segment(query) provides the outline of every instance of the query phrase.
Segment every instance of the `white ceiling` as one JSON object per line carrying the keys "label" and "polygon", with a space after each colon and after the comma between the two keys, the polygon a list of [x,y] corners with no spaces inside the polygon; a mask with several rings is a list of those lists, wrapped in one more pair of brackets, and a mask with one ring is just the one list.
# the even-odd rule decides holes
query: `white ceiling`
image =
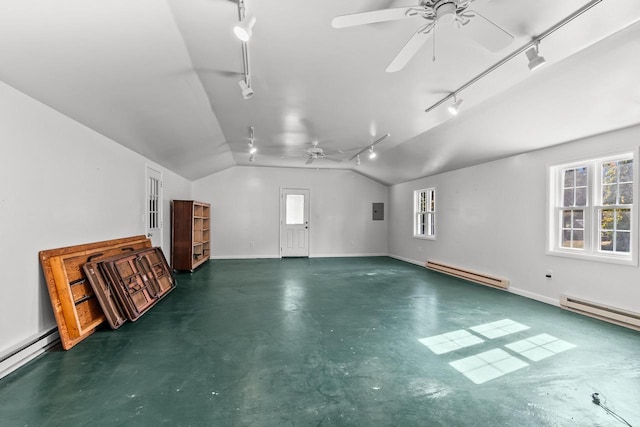
{"label": "white ceiling", "polygon": [[[321,2],[294,0],[246,0],[247,11],[258,18],[249,47],[254,98],[243,100],[238,83],[242,76],[241,43],[233,36],[232,27],[238,20],[237,3],[223,0],[0,0],[0,80],[121,144],[191,180],[237,165],[352,169],[385,184],[393,184],[640,123],[640,1],[604,0],[542,41],[539,52],[548,60],[543,68],[530,73],[523,53],[459,94],[464,100],[462,112],[453,119],[445,112],[448,102],[428,113],[424,110],[590,2],[583,0],[475,0],[471,7],[496,22],[516,38],[505,50],[492,54],[454,27],[439,26],[436,35],[436,62],[432,62],[433,47],[429,41],[402,71],[387,74],[384,69],[422,23],[422,17],[335,30],[330,24],[333,16],[415,4],[410,0],[325,0]],[[305,166],[304,150],[316,139],[327,150],[344,150],[344,160],[388,132],[391,136],[376,146],[379,156],[373,162],[363,157],[362,164],[321,160]],[[254,126],[258,152],[252,164],[247,153],[248,126]]]}

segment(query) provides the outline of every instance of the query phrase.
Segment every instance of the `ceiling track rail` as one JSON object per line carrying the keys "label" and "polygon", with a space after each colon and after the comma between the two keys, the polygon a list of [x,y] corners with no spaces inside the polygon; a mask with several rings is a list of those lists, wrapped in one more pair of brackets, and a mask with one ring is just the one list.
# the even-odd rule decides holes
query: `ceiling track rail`
{"label": "ceiling track rail", "polygon": [[[242,56],[243,70],[244,79],[247,86],[251,87],[250,62],[249,53],[248,42],[245,41],[241,41]],[[239,22],[243,22],[245,20],[246,12],[244,0],[238,0],[238,14]]]}
{"label": "ceiling track rail", "polygon": [[603,1],[604,0],[593,0],[541,34],[533,39],[528,43],[501,60],[446,96],[426,109],[425,112],[430,112],[455,96],[504,65],[530,48],[536,45],[541,41],[565,26]]}
{"label": "ceiling track rail", "polygon": [[391,135],[387,133],[372,143],[373,144],[368,145],[348,159],[348,161],[355,159],[360,155],[365,152],[371,149],[376,145]]}

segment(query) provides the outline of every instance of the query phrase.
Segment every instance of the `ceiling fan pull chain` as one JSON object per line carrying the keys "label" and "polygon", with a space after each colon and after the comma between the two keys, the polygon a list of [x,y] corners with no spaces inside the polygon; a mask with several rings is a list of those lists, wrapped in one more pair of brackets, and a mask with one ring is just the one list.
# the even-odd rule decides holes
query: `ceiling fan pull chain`
{"label": "ceiling fan pull chain", "polygon": [[433,39],[432,60],[434,63],[436,60],[436,27],[437,27],[434,23],[433,34]]}

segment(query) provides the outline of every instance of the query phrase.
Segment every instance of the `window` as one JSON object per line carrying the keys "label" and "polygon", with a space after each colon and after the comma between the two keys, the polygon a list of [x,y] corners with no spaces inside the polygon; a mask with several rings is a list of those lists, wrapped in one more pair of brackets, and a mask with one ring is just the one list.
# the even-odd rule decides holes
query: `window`
{"label": "window", "polygon": [[550,167],[550,180],[551,184],[550,201],[549,251],[554,254],[614,262],[637,264],[637,235],[636,211],[637,188],[634,184],[637,180],[633,165],[633,153],[618,156]]}
{"label": "window", "polygon": [[414,225],[414,237],[435,239],[436,235],[435,230],[435,215],[436,211],[435,198],[435,188],[431,188],[414,191],[414,210],[415,214]]}
{"label": "window", "polygon": [[301,194],[286,194],[285,219],[285,225],[300,225],[304,224],[304,210],[305,196]]}

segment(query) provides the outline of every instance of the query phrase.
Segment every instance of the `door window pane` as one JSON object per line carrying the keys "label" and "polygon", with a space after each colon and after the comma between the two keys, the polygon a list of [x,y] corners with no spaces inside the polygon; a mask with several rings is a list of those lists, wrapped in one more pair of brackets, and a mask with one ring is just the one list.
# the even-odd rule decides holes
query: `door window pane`
{"label": "door window pane", "polygon": [[304,209],[305,195],[287,194],[286,197],[285,209],[286,225],[300,225],[304,224]]}
{"label": "door window pane", "polygon": [[160,181],[153,177],[149,177],[148,187],[148,225],[150,229],[155,229],[159,228],[159,213],[159,195]]}

